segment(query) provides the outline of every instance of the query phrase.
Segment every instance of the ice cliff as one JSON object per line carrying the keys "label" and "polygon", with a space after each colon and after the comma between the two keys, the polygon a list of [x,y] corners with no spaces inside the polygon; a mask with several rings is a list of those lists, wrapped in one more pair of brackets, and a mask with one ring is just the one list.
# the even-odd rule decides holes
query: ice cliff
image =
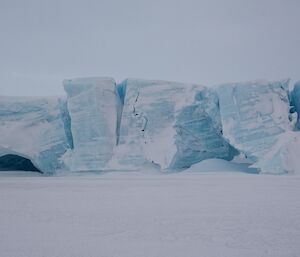
{"label": "ice cliff", "polygon": [[244,83],[231,83],[209,88],[196,84],[152,80],[128,79],[117,85],[112,78],[80,78],[63,81],[67,97],[56,98],[0,97],[0,158],[7,158],[11,155],[17,155],[29,159],[37,169],[45,173],[120,169],[121,170],[137,170],[149,165],[167,171],[183,170],[200,161],[213,158],[247,162],[262,173],[293,173],[298,171],[300,166],[297,155],[300,150],[300,138],[297,131],[300,127],[297,115],[300,111],[300,83],[297,83],[291,93],[288,88],[288,80],[274,82],[262,81],[255,81]]}
{"label": "ice cliff", "polygon": [[275,82],[261,81],[256,81],[244,83],[239,83],[227,84],[217,87],[221,117],[223,128],[223,134],[230,144],[234,146],[254,167],[265,173],[281,173],[294,171],[291,162],[286,161],[283,148],[291,139],[292,131],[295,125],[296,117],[290,112],[291,108],[289,99],[288,80]]}
{"label": "ice cliff", "polygon": [[116,167],[131,169],[137,169],[146,162],[156,164],[163,169],[171,169],[176,170],[190,167],[193,164],[205,159],[212,158],[220,158],[228,160],[232,159],[236,152],[223,138],[221,132],[221,123],[217,97],[215,92],[201,85],[151,80],[128,79],[119,85],[119,91],[124,93],[120,94],[124,99],[124,104],[120,122],[120,128],[118,144],[114,158],[120,165]]}

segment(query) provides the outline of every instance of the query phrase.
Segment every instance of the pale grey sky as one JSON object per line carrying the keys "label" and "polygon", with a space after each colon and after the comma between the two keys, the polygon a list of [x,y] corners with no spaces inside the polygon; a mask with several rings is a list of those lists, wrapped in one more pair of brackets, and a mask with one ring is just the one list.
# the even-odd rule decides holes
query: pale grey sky
{"label": "pale grey sky", "polygon": [[263,78],[273,80],[290,77],[294,80],[300,79],[300,0],[153,0],[149,1],[137,0],[19,0],[0,0],[0,95],[63,95],[62,80],[66,78],[88,76],[111,76],[120,81],[128,77],[171,80],[187,82],[197,82],[208,86],[224,82],[241,81]]}

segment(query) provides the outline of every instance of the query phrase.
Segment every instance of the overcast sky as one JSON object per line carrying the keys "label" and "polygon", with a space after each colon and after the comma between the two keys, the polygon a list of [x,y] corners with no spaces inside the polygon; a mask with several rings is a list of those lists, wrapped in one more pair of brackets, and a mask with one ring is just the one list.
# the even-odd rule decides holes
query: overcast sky
{"label": "overcast sky", "polygon": [[128,77],[171,80],[187,82],[195,82],[209,86],[224,82],[241,81],[263,78],[273,80],[290,77],[294,80],[300,80],[300,0],[153,0],[149,1],[137,0],[97,0],[93,1],[59,0],[0,0],[0,95],[55,95],[64,94],[61,81],[65,78],[88,76],[113,76],[118,82]]}

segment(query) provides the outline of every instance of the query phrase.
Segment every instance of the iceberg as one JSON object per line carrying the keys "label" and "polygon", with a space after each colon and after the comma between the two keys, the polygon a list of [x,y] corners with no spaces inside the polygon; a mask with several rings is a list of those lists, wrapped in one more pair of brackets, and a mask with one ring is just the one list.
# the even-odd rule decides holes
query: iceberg
{"label": "iceberg", "polygon": [[116,90],[116,82],[111,78],[79,78],[64,81],[64,88],[67,93],[67,106],[69,115],[70,115],[72,142],[73,149],[69,150],[63,157],[70,170],[75,171],[82,171],[103,170],[112,157],[117,140],[117,115],[120,104],[120,100]]}
{"label": "iceberg", "polygon": [[297,83],[291,93],[288,88],[289,80],[284,80],[275,82],[261,81],[225,84],[211,88],[196,84],[156,80],[128,79],[119,84],[115,83],[114,79],[106,77],[94,77],[64,80],[64,87],[67,97],[0,97],[0,170],[6,167],[18,169],[35,170],[50,174],[66,172],[113,170],[131,170],[152,169],[164,171],[178,171],[190,168],[203,160],[216,159],[244,163],[253,172],[280,174],[299,172],[300,160],[297,156],[300,146],[300,115],[300,82]]}
{"label": "iceberg", "polygon": [[113,161],[114,167],[129,169],[139,169],[140,165],[151,164],[157,165],[164,170],[177,170],[187,168],[193,164],[205,159],[214,158],[219,158],[230,160],[236,155],[237,151],[233,148],[223,139],[222,134],[221,121],[218,106],[218,101],[216,93],[201,85],[173,82],[153,80],[127,79],[118,86],[118,91],[123,104],[123,108],[120,112],[121,119],[119,123],[118,144]]}
{"label": "iceberg", "polygon": [[0,157],[7,158],[7,161],[17,160],[12,156],[19,156],[31,161],[35,168],[44,173],[53,173],[68,169],[63,160],[62,157],[70,146],[70,142],[65,127],[65,121],[64,117],[67,112],[65,103],[65,99],[61,98],[21,97],[8,97],[0,96]]}
{"label": "iceberg", "polygon": [[295,123],[295,117],[290,114],[291,105],[290,107],[288,86],[289,80],[277,81],[279,82],[257,81],[242,83],[235,83],[222,85],[217,87],[221,117],[223,129],[223,135],[228,141],[232,145],[241,152],[253,167],[258,168],[261,172],[270,173],[279,173],[290,172],[294,169],[289,167],[289,163],[285,161],[288,159],[283,156],[284,148],[291,140],[291,136],[286,136],[291,134]]}

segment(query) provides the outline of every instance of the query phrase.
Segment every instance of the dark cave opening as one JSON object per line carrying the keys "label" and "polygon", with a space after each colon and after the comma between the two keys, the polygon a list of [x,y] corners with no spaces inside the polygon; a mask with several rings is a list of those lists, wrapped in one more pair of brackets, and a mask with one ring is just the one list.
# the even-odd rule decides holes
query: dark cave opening
{"label": "dark cave opening", "polygon": [[21,156],[12,154],[6,154],[8,155],[1,156],[0,159],[0,171],[29,171],[42,173],[41,172],[38,168],[37,169],[34,165],[30,160]]}

